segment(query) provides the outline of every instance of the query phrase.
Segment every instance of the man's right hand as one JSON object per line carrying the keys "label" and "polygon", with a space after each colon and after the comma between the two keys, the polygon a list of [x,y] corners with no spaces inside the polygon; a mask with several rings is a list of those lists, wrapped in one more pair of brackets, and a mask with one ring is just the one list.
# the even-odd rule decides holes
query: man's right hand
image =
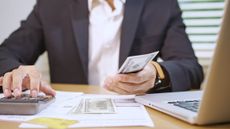
{"label": "man's right hand", "polygon": [[32,65],[30,66],[20,66],[12,71],[4,74],[4,76],[1,76],[0,79],[0,86],[4,87],[2,88],[5,95],[3,96],[8,97],[12,95],[16,97],[17,97],[21,96],[22,90],[25,89],[30,89],[30,95],[33,97],[37,97],[37,96],[40,90],[41,91],[45,93],[45,94],[55,96],[55,90],[53,90],[49,84],[42,80],[41,73],[35,68],[36,67]]}

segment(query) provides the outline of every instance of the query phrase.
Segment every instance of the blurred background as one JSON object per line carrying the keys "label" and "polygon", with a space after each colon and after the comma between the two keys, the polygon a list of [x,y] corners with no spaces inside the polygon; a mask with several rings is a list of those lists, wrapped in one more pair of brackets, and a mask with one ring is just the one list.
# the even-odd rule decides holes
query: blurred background
{"label": "blurred background", "polygon": [[[204,69],[205,74],[206,73],[212,57],[215,46],[216,41],[221,24],[224,6],[224,0],[178,0],[181,8],[183,12],[183,16],[184,22],[187,26],[186,31],[189,35],[190,40],[192,41],[193,47],[195,50],[196,55]],[[28,15],[32,9],[36,1],[37,0],[1,0],[0,3],[0,44],[16,29],[20,26],[20,21],[26,19]],[[36,65],[43,75],[46,80],[49,81],[49,70],[47,56],[45,52],[39,59],[36,63]]]}

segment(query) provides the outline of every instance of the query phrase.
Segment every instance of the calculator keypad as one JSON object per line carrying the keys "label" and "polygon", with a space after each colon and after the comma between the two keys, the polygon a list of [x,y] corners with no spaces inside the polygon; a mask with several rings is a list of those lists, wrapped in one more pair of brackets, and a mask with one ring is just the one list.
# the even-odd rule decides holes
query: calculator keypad
{"label": "calculator keypad", "polygon": [[22,94],[21,96],[16,98],[16,97],[13,96],[1,98],[0,101],[0,103],[35,103],[46,102],[52,99],[54,97],[50,96],[46,96],[42,95],[44,96],[39,96],[35,98],[32,97],[28,94]]}

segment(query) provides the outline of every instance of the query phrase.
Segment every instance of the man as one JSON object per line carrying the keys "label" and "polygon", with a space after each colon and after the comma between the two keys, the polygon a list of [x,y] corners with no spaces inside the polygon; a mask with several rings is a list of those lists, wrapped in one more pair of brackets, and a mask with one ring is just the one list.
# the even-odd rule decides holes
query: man
{"label": "man", "polygon": [[[199,88],[203,78],[202,68],[198,63],[188,37],[185,32],[185,27],[182,21],[181,12],[178,5],[177,0],[39,0],[27,20],[23,22],[20,28],[4,41],[0,48],[0,83],[3,87],[3,91],[5,96],[15,95],[16,97],[21,95],[21,91],[26,88],[31,90],[31,96],[36,97],[38,92],[42,91],[48,94],[54,95],[55,91],[46,83],[43,81],[40,73],[33,65],[37,59],[44,51],[48,52],[49,63],[52,83],[71,83],[97,85],[102,85],[107,89],[122,94],[135,94],[139,95],[149,92],[178,91],[194,88]],[[160,51],[159,57],[164,61],[157,63],[156,59],[147,65],[142,71],[136,73],[126,74],[117,74],[117,70],[128,56],[144,54],[149,53],[154,51]]]}

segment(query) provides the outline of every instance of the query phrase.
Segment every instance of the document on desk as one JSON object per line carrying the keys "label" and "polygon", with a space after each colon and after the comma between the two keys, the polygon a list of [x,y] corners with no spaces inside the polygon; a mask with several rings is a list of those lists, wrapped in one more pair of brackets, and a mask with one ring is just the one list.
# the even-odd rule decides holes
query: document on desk
{"label": "document on desk", "polygon": [[15,121],[22,122],[22,124],[18,127],[23,128],[68,128],[89,127],[105,127],[128,126],[144,126],[153,127],[154,125],[146,110],[144,106],[140,104],[135,102],[134,95],[107,95],[89,94],[85,94],[77,92],[62,92],[58,91],[56,97],[56,101],[48,107],[39,113],[35,115],[30,116],[18,115],[0,115],[0,120]]}

